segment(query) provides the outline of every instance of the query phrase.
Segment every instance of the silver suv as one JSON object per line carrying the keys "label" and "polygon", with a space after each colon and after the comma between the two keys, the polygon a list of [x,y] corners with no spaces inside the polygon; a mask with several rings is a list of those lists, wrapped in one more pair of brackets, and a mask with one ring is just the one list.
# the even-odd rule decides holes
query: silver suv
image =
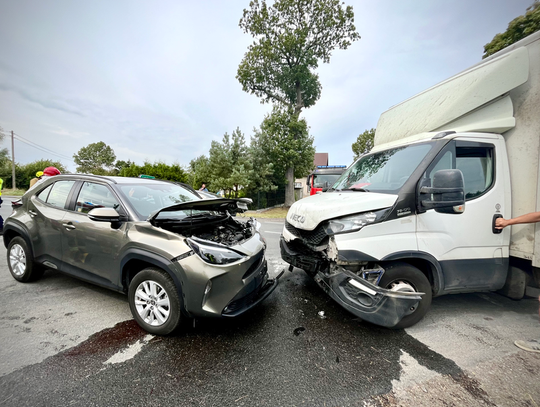
{"label": "silver suv", "polygon": [[205,317],[234,317],[248,310],[266,298],[277,286],[277,279],[269,279],[265,257],[266,244],[258,231],[260,225],[256,220],[239,221],[230,215],[248,208],[241,200],[219,198],[202,200],[195,191],[186,186],[169,182],[150,179],[94,176],[88,175],[59,175],[39,182],[23,196],[20,204],[5,222],[3,238],[7,250],[8,266],[13,277],[20,282],[26,282],[40,278],[46,268],[56,269],[89,282],[120,292],[127,293],[132,315],[141,327],[151,333],[164,335],[173,332],[184,318]]}

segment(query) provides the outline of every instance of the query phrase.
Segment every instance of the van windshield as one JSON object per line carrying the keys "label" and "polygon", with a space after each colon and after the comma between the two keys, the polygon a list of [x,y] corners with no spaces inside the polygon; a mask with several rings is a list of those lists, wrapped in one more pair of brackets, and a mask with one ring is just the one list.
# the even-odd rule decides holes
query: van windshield
{"label": "van windshield", "polygon": [[346,170],[332,188],[338,190],[346,190],[369,191],[385,193],[396,193],[408,179],[433,146],[431,142],[400,147],[363,156]]}

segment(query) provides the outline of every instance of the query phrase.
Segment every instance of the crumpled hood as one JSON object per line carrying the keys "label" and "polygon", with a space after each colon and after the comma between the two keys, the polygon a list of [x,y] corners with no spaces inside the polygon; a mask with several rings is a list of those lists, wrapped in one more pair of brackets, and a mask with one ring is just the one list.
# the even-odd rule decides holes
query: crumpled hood
{"label": "crumpled hood", "polygon": [[296,228],[307,230],[314,230],[322,221],[335,218],[373,210],[384,209],[393,206],[399,195],[394,195],[369,192],[364,192],[344,191],[319,194],[304,198],[294,203],[289,210],[287,216],[287,221]]}
{"label": "crumpled hood", "polygon": [[197,210],[204,210],[222,212],[229,211],[227,212],[234,213],[243,212],[248,210],[247,201],[241,198],[239,199],[215,198],[217,199],[203,199],[190,201],[166,207],[156,211],[150,214],[147,220],[151,222],[162,212],[173,212],[175,211],[192,209]]}

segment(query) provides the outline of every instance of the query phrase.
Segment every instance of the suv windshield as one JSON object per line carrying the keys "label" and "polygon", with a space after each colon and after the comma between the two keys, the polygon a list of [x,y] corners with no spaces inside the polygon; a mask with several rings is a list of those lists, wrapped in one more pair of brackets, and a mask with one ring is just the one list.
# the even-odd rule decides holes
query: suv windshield
{"label": "suv windshield", "polygon": [[[161,182],[143,182],[145,183],[119,184],[119,188],[126,199],[131,205],[142,219],[146,219],[152,213],[163,208],[182,203],[201,199],[186,188],[171,183]],[[166,217],[177,217],[182,218],[191,215],[194,211],[189,210],[184,213],[184,211],[169,212]]]}
{"label": "suv windshield", "polygon": [[432,147],[431,143],[428,144],[424,143],[401,147],[363,156],[343,173],[339,180],[334,184],[333,188],[337,190],[351,190],[370,191],[386,193],[395,193],[400,189],[427,154]]}

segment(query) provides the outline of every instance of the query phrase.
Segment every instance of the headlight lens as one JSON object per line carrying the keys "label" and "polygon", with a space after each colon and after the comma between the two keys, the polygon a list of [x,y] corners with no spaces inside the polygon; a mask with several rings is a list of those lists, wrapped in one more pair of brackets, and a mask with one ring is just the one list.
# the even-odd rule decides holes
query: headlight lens
{"label": "headlight lens", "polygon": [[219,265],[232,263],[238,261],[246,256],[237,252],[230,250],[226,248],[222,248],[214,246],[208,246],[195,241],[191,239],[187,239],[187,243],[200,258],[207,263],[212,264],[217,264]]}
{"label": "headlight lens", "polygon": [[388,213],[390,209],[384,209],[379,211],[367,212],[353,215],[341,218],[333,219],[327,222],[325,229],[326,233],[330,235],[360,230],[366,225],[374,223],[379,221]]}

